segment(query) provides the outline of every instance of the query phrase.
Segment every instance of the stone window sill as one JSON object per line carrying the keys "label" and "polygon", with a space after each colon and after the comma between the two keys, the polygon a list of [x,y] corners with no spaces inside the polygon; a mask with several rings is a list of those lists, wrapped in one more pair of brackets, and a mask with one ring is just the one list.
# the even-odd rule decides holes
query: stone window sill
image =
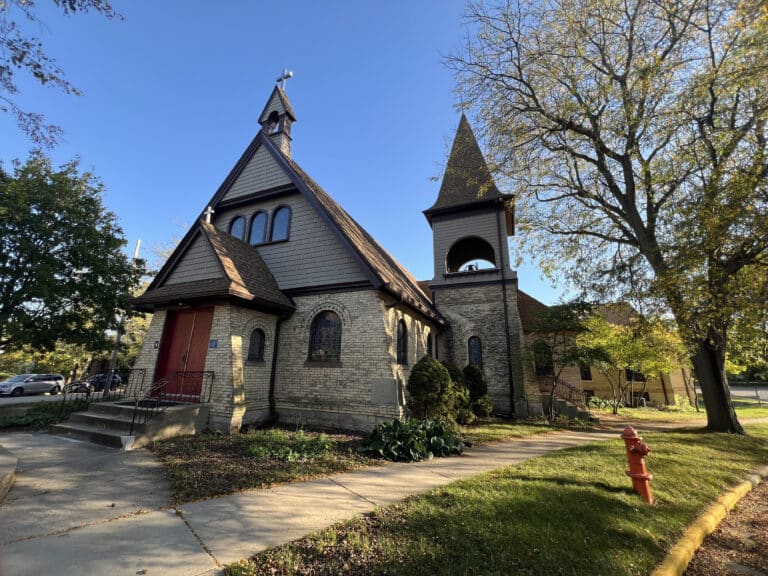
{"label": "stone window sill", "polygon": [[305,367],[326,368],[338,368],[342,367],[342,361],[317,361],[307,360],[304,365]]}

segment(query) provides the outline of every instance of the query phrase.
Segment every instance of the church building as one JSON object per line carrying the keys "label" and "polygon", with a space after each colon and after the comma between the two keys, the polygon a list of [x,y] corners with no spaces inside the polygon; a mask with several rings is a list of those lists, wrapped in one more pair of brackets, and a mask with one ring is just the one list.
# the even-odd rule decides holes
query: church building
{"label": "church building", "polygon": [[365,431],[379,422],[408,416],[406,385],[411,367],[425,354],[463,366],[470,361],[484,368],[495,413],[518,417],[542,413],[541,395],[532,363],[523,352],[526,330],[538,301],[518,291],[516,273],[511,269],[507,238],[514,234],[514,198],[497,189],[467,119],[462,115],[436,202],[423,212],[433,231],[434,276],[420,283],[320,187],[291,157],[291,132],[296,116],[283,89],[276,85],[259,119],[261,128],[143,295],[131,302],[135,308],[154,314],[135,368],[142,369],[152,382],[162,381],[166,396],[210,403],[209,428],[235,432],[242,425],[274,421]]}

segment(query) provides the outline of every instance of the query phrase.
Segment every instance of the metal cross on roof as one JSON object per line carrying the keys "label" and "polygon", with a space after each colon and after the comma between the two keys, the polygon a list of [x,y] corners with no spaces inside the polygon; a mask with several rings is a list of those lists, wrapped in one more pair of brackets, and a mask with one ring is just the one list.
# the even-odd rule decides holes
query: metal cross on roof
{"label": "metal cross on roof", "polygon": [[288,70],[289,69],[284,69],[281,75],[276,80],[277,83],[279,83],[281,89],[284,89],[285,85],[285,81],[293,76],[293,72]]}
{"label": "metal cross on roof", "polygon": [[210,205],[209,204],[203,214],[205,217],[205,222],[207,223],[211,223],[211,219],[213,214],[214,214],[214,211]]}

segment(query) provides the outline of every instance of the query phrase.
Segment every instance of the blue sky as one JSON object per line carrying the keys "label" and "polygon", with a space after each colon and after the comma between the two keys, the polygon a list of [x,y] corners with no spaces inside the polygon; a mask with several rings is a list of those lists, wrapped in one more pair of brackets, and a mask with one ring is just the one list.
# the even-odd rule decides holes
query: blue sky
{"label": "blue sky", "polygon": [[[50,154],[57,165],[79,155],[82,167],[94,171],[106,185],[105,203],[119,218],[131,250],[137,238],[142,239],[142,256],[149,257],[152,246],[167,244],[197,217],[259,128],[257,119],[283,67],[295,71],[285,88],[298,118],[292,130],[294,159],[388,250],[421,280],[433,277],[431,230],[421,212],[436,199],[440,177],[459,118],[452,74],[443,64],[443,57],[459,48],[467,31],[462,24],[464,0],[322,1],[117,1],[113,3],[125,20],[108,20],[95,14],[64,17],[48,6],[40,10],[43,26],[34,30],[83,96],[76,97],[20,79],[23,92],[16,103],[42,113],[65,129],[65,140]],[[32,147],[6,115],[0,115],[0,157],[7,167],[13,158],[25,158]],[[560,294],[541,279],[537,270],[524,265],[518,270],[520,287],[548,304],[557,300]]]}

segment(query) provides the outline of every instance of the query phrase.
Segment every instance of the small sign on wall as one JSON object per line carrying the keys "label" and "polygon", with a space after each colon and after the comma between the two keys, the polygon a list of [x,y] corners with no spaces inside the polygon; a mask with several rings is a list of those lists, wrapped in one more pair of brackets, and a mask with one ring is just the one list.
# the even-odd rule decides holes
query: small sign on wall
{"label": "small sign on wall", "polygon": [[209,342],[209,349],[217,349],[218,347],[218,339],[211,339]]}
{"label": "small sign on wall", "polygon": [[153,348],[155,349],[159,349],[159,341],[154,341]]}

